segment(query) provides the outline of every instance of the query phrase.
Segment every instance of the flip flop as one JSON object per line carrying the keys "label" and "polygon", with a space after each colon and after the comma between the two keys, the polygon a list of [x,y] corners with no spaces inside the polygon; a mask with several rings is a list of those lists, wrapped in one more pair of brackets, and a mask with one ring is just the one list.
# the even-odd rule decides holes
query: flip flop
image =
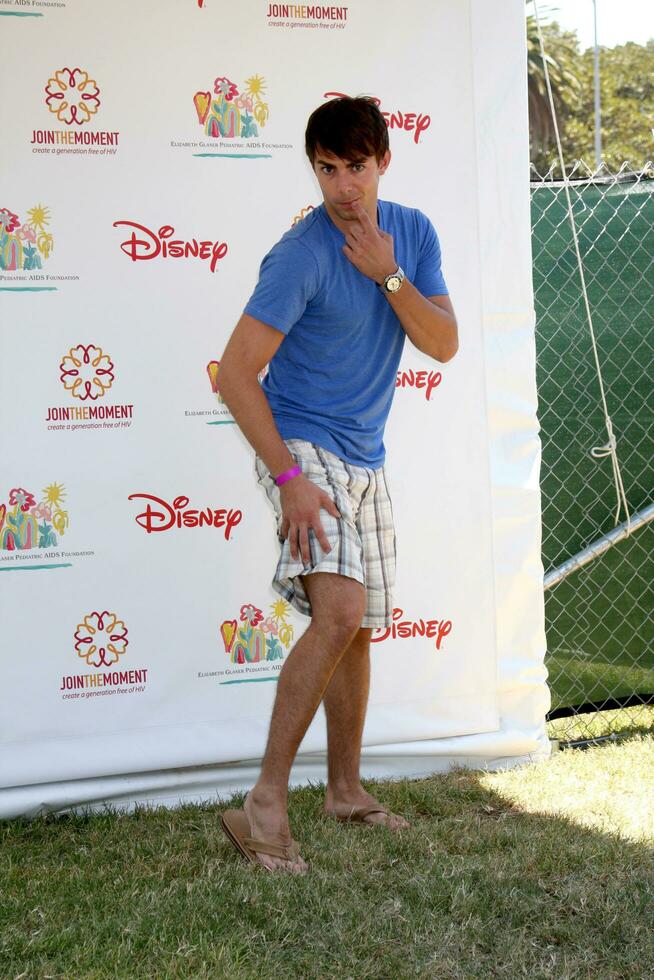
{"label": "flip flop", "polygon": [[352,807],[349,816],[334,814],[336,820],[340,822],[355,823],[362,823],[372,827],[375,823],[364,819],[369,815],[375,813],[381,813],[390,817],[389,810],[378,804],[364,806]]}
{"label": "flip flop", "polygon": [[282,845],[271,842],[255,840],[250,836],[251,830],[247,814],[242,810],[226,810],[221,817],[221,825],[224,832],[236,849],[251,863],[260,864],[256,857],[257,852],[264,853],[291,862],[296,862],[299,857],[299,844],[293,839],[290,845]]}

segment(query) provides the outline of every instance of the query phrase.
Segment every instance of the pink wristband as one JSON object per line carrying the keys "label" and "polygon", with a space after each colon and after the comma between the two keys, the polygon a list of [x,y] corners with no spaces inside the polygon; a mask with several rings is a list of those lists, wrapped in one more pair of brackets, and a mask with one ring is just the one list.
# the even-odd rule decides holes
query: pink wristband
{"label": "pink wristband", "polygon": [[301,475],[302,471],[300,466],[296,465],[291,469],[282,473],[275,478],[275,482],[278,487],[282,485],[296,476]]}

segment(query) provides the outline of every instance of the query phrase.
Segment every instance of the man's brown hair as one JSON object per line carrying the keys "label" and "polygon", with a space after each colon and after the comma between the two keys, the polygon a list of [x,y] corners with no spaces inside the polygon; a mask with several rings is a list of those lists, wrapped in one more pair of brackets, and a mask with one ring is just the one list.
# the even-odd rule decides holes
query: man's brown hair
{"label": "man's brown hair", "polygon": [[349,161],[365,157],[374,156],[379,163],[389,147],[388,128],[375,100],[366,96],[354,97],[344,96],[329,100],[315,110],[309,118],[305,135],[305,147],[307,155],[312,165],[319,149]]}

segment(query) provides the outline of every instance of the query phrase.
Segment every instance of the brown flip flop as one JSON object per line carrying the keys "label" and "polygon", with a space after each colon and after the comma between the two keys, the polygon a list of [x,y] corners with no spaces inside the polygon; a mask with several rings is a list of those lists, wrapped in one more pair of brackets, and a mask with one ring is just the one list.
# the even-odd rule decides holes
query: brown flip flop
{"label": "brown flip flop", "polygon": [[266,841],[258,841],[250,836],[251,830],[247,814],[242,810],[226,810],[221,817],[221,825],[224,832],[236,849],[251,863],[260,864],[256,857],[257,852],[264,853],[294,863],[299,857],[299,846],[297,842],[292,840],[291,844],[286,846]]}
{"label": "brown flip flop", "polygon": [[366,824],[368,826],[375,825],[365,819],[369,815],[375,813],[381,813],[390,817],[389,811],[382,806],[376,804],[357,807],[353,807],[349,815],[334,815],[339,822],[356,823]]}

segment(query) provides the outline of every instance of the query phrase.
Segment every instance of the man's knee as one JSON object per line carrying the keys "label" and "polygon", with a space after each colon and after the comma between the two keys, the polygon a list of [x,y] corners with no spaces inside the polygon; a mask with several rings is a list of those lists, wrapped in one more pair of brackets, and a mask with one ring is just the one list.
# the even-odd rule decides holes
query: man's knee
{"label": "man's knee", "polygon": [[304,583],[312,605],[312,624],[320,628],[322,632],[329,634],[335,645],[344,649],[353,641],[359,631],[365,611],[366,597],[364,586],[355,580],[342,576],[329,573],[317,573],[304,578]]}

